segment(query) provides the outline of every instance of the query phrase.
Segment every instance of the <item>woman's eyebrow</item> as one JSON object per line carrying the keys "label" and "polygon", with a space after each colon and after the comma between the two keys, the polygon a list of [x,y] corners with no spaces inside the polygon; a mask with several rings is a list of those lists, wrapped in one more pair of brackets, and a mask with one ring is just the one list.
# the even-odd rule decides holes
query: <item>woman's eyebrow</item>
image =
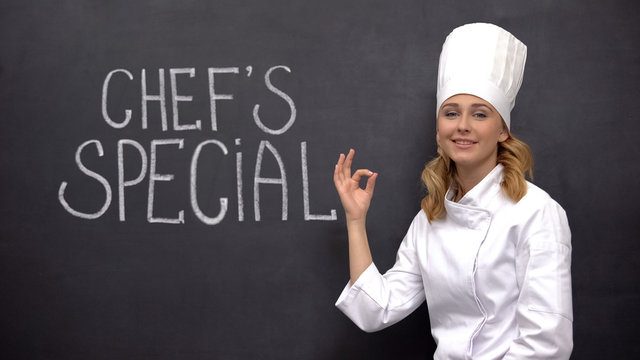
{"label": "woman's eyebrow", "polygon": [[470,106],[474,108],[480,107],[483,107],[488,109],[489,111],[493,112],[493,110],[488,106],[484,104],[480,103],[475,103]]}

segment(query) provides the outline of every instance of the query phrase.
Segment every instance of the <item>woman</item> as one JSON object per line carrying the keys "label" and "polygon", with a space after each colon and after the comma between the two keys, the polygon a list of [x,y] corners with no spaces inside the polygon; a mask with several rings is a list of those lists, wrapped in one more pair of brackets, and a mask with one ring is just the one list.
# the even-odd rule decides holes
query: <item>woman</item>
{"label": "woman", "polygon": [[[334,181],[345,210],[349,241],[350,279],[335,305],[365,331],[376,331],[403,319],[427,299],[432,334],[437,345],[434,359],[568,359],[572,349],[572,308],[570,266],[571,256],[570,232],[565,212],[547,193],[525,180],[525,174],[531,172],[532,159],[529,147],[510,134],[511,112],[521,83],[526,55],[526,46],[502,28],[489,24],[468,24],[455,29],[445,40],[439,63],[437,98],[437,131],[438,157],[426,165],[422,177],[428,191],[398,251],[395,265],[382,276],[373,263],[367,240],[365,220],[374,190],[377,174],[363,168],[350,174],[354,151],[341,155],[335,168]],[[368,177],[366,188],[362,189],[357,185],[363,176]]]}

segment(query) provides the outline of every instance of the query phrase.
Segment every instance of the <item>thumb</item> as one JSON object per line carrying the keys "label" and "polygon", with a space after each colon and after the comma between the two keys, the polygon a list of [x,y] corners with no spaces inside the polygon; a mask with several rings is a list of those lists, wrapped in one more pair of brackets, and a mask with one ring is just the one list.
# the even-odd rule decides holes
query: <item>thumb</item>
{"label": "thumb", "polygon": [[365,190],[370,196],[373,196],[375,185],[376,180],[378,176],[378,173],[375,173],[368,178]]}

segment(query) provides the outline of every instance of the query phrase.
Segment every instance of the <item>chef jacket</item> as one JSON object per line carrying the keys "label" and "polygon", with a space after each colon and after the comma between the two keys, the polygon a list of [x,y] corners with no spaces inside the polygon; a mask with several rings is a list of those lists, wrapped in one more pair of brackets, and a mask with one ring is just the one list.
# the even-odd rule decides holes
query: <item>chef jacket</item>
{"label": "chef jacket", "polygon": [[347,284],[335,305],[358,326],[368,332],[380,330],[401,320],[417,308],[426,298],[433,337],[437,345],[433,359],[568,359],[572,350],[572,301],[570,267],[571,259],[570,232],[565,212],[547,193],[529,182],[526,196],[516,203],[501,190],[503,166],[499,163],[485,178],[457,202],[452,201],[454,193],[450,188],[445,197],[446,216],[430,223],[422,210],[416,215],[398,250],[395,265],[382,276],[373,262],[352,285]]}

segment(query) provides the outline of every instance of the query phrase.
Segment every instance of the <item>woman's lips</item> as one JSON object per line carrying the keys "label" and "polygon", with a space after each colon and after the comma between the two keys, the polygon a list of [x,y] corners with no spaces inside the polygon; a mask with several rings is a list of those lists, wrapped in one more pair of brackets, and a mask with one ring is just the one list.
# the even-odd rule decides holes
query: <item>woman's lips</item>
{"label": "woman's lips", "polygon": [[473,144],[478,143],[474,141],[467,139],[452,139],[452,141],[456,146],[458,148],[462,149],[466,149],[470,148]]}

